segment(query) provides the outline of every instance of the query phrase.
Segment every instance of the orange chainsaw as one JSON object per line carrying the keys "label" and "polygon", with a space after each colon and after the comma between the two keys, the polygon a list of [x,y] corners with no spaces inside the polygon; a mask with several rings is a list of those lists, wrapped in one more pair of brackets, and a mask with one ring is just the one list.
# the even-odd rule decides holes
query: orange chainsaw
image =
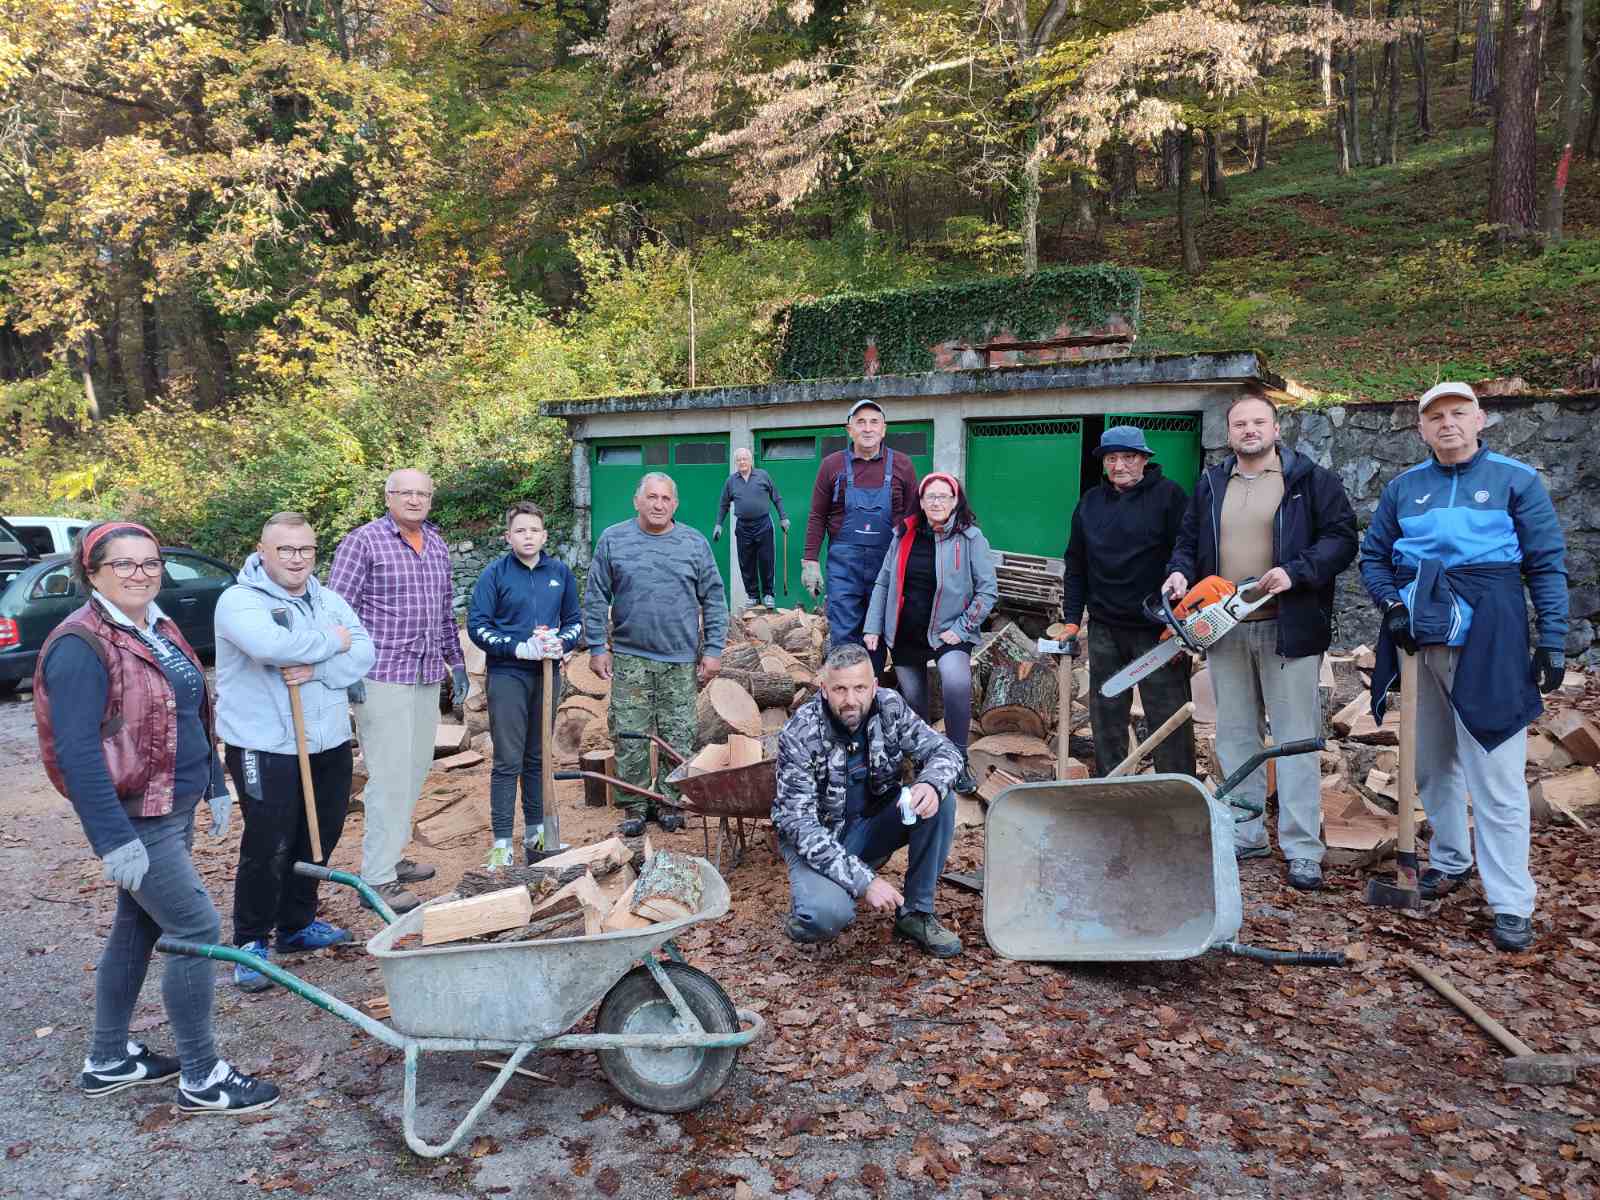
{"label": "orange chainsaw", "polygon": [[[1199,580],[1174,607],[1163,591],[1144,604],[1146,615],[1165,626],[1160,642],[1105,682],[1099,690],[1107,698],[1121,694],[1186,650],[1202,655],[1252,612],[1270,602],[1274,595],[1258,589],[1258,579],[1250,578],[1237,585],[1216,575]],[[1259,590],[1257,599],[1245,599],[1245,593]]]}

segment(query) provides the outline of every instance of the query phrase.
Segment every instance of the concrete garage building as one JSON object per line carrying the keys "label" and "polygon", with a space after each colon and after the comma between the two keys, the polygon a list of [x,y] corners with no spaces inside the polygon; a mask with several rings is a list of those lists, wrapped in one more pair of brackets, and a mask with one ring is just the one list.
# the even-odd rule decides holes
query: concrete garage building
{"label": "concrete garage building", "polygon": [[[748,448],[777,485],[792,521],[787,548],[788,595],[780,603],[811,603],[800,587],[800,565],[812,486],[822,457],[846,445],[843,423],[849,406],[866,397],[882,405],[888,421],[888,446],[909,456],[919,476],[936,469],[962,478],[985,533],[996,550],[1060,559],[1072,511],[1083,488],[1099,482],[1092,451],[1107,423],[1140,425],[1167,475],[1191,490],[1207,451],[1225,446],[1225,408],[1248,386],[1287,402],[1288,386],[1252,351],[1136,356],[1130,353],[1138,311],[1137,276],[1111,268],[1070,268],[1015,280],[858,298],[824,298],[810,314],[814,327],[792,320],[783,364],[788,371],[858,373],[855,378],[799,378],[755,386],[695,389],[570,400],[546,405],[546,413],[567,420],[572,441],[578,544],[591,548],[604,527],[633,516],[632,495],[642,474],[658,469],[673,476],[681,493],[678,519],[710,536],[735,449]],[[888,326],[904,307],[927,312],[930,297],[965,315],[932,334]],[[745,600],[738,570],[729,571],[730,531],[713,549],[734,605]],[[830,341],[828,356],[800,354],[816,341]],[[778,586],[783,587],[785,550],[779,533]],[[1100,290],[1088,305],[1079,303],[1085,283]],[[933,369],[881,373],[910,363]],[[1015,301],[1033,287],[1031,308]],[[861,332],[835,337],[840,324]]]}

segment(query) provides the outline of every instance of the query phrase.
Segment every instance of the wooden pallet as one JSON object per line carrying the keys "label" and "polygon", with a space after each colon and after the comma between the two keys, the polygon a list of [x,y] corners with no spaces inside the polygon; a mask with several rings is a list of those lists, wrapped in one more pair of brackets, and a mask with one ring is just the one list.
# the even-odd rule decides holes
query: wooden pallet
{"label": "wooden pallet", "polygon": [[1061,559],[998,550],[996,568],[1000,605],[1045,611],[1059,611],[1062,603],[1064,564]]}

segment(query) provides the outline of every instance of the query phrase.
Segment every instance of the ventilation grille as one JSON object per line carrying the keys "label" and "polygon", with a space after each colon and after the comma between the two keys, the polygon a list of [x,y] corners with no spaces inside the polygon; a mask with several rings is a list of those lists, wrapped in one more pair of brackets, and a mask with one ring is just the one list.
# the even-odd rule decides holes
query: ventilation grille
{"label": "ventilation grille", "polygon": [[970,428],[971,436],[988,438],[1005,437],[1070,436],[1082,435],[1082,421],[1074,420],[1008,422],[1000,423],[974,423]]}

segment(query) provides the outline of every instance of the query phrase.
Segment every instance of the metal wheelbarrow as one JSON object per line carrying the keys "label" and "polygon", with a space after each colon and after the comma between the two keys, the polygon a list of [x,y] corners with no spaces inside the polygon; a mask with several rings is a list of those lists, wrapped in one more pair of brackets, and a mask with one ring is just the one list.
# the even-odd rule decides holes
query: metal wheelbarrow
{"label": "metal wheelbarrow", "polygon": [[[396,948],[397,940],[420,931],[425,910],[444,896],[399,917],[357,875],[296,862],[295,873],[352,887],[387,924],[366,946],[381,965],[391,1014],[387,1025],[272,963],[229,946],[159,938],[157,950],[248,965],[292,993],[343,1019],[404,1054],[403,1130],[406,1142],[417,1155],[439,1158],[455,1149],[532,1051],[596,1050],[606,1079],[632,1104],[654,1112],[673,1113],[696,1109],[721,1089],[732,1073],[738,1051],[761,1035],[765,1025],[758,1013],[736,1007],[713,978],[683,962],[671,940],[690,925],[722,917],[730,907],[728,887],[714,868],[701,858],[702,909],[690,916],[637,930],[537,941]],[[495,1078],[446,1141],[433,1145],[415,1131],[419,1055],[431,1051],[510,1052]],[[594,1034],[568,1033],[598,1000]]]}
{"label": "metal wheelbarrow", "polygon": [[[687,757],[656,735],[619,730],[618,739],[649,740],[675,765],[667,780],[681,791],[683,812],[701,816],[706,857],[712,857],[708,823],[712,817],[719,819],[715,866],[721,871],[724,842],[732,835],[734,841],[728,870],[737,869],[747,849],[744,820],[769,820],[776,789],[776,761],[770,758],[742,767],[690,772]],[[564,771],[555,773],[556,780],[597,779],[660,804],[671,804],[660,794],[599,772]]]}
{"label": "metal wheelbarrow", "polygon": [[[1006,958],[1052,962],[1124,962],[1190,959],[1214,948],[1261,961],[1288,965],[1343,966],[1344,952],[1289,952],[1244,945],[1235,940],[1242,923],[1242,898],[1231,827],[1260,814],[1263,806],[1229,796],[1266,759],[1321,750],[1320,737],[1267,748],[1246,762],[1210,794],[1199,780],[1187,775],[1165,774],[1014,785],[990,804],[985,830],[984,931],[991,948]],[[1235,818],[1229,806],[1245,811]]]}

